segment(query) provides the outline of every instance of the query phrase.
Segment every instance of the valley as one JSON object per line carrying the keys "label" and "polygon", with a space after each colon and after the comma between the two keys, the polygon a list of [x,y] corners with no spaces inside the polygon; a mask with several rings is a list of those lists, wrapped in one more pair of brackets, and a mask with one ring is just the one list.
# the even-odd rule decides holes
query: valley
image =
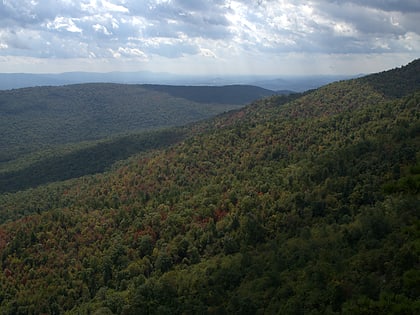
{"label": "valley", "polygon": [[[266,90],[257,90],[245,100],[243,90],[225,90],[226,98],[218,91],[217,103],[211,101],[212,90],[199,89],[181,98],[179,89],[148,86],[87,85],[15,90],[0,93],[3,132],[0,207],[0,309],[2,314],[375,314],[419,314],[420,200],[420,63],[418,59],[403,67],[359,78],[331,83],[300,94],[277,95]],[[37,100],[51,94],[62,104],[25,101],[15,105],[9,100]],[[81,94],[77,102],[70,103],[65,95],[71,90]],[[115,98],[116,107],[105,103],[103,95]],[[37,137],[30,138],[29,125],[39,131]],[[68,130],[57,117],[67,117]],[[135,107],[141,94],[144,106]],[[93,107],[85,108],[87,98]]]}
{"label": "valley", "polygon": [[274,91],[248,86],[203,87],[185,86],[101,84],[88,84],[53,87],[38,87],[4,91],[0,91],[0,131],[3,136],[0,142],[0,188],[2,192],[31,187],[36,184],[66,179],[103,171],[117,161],[143,150],[170,144],[180,139],[183,132],[179,130],[162,130],[170,127],[179,126],[205,119],[223,112],[240,108],[252,101],[265,96],[274,95]]}

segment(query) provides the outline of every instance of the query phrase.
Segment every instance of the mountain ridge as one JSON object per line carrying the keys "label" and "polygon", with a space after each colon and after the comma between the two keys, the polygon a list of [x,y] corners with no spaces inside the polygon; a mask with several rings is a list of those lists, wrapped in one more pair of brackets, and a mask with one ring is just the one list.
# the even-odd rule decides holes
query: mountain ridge
{"label": "mountain ridge", "polygon": [[145,72],[119,72],[101,73],[79,72],[69,72],[57,74],[12,73],[0,73],[0,90],[5,90],[39,86],[56,86],[89,83],[145,84],[160,85],[191,86],[214,86],[237,85],[252,85],[275,91],[302,92],[306,90],[316,88],[328,83],[354,77],[350,75],[323,75],[299,76],[249,75],[227,75],[221,76],[201,75],[176,75],[168,73],[156,73],[144,71]]}
{"label": "mountain ridge", "polygon": [[[142,131],[180,125],[207,118],[218,113],[238,108],[259,97],[275,94],[275,92],[259,88],[250,89],[248,86],[218,87],[216,95],[213,87],[174,87],[162,86],[159,91],[143,85],[138,85],[91,83],[90,84],[70,85],[55,87],[46,87],[28,88],[6,91],[0,91],[0,130],[3,136],[0,142],[0,161],[8,161],[27,153],[57,145],[67,144],[81,141],[96,140],[132,131]],[[232,95],[241,94],[243,90],[245,96],[235,101]],[[169,89],[173,92],[180,90],[175,97],[164,91]],[[197,88],[206,100],[197,98]],[[195,95],[197,101],[191,100],[191,95]]]}
{"label": "mountain ridge", "polygon": [[257,101],[246,107],[191,126],[201,131],[170,147],[133,156],[108,172],[0,196],[0,216],[8,220],[0,226],[1,275],[0,304],[5,314],[32,312],[79,314],[99,313],[136,314],[143,312],[150,314],[254,314],[258,313],[307,314],[369,314],[378,313],[415,314],[420,311],[418,283],[420,180],[419,154],[420,140],[420,86],[415,86],[420,72],[410,71],[407,75],[416,77],[399,97],[390,96],[364,80],[335,83],[299,96],[274,96]]}

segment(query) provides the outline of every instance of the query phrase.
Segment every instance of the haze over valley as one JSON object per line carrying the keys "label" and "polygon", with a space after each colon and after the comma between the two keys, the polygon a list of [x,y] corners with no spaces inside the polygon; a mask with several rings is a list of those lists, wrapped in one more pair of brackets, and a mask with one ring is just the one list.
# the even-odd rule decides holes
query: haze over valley
{"label": "haze over valley", "polygon": [[71,73],[49,74],[19,73],[0,73],[0,90],[14,89],[18,88],[42,86],[55,86],[86,83],[100,83],[143,84],[173,85],[184,86],[215,86],[238,85],[252,85],[282,93],[293,92],[302,92],[310,89],[314,89],[332,82],[357,77],[353,75],[305,75],[295,76],[291,75],[287,76],[265,75],[224,75],[220,76],[198,75],[180,75],[165,73],[141,72],[123,72],[101,73],[77,72],[69,72]]}

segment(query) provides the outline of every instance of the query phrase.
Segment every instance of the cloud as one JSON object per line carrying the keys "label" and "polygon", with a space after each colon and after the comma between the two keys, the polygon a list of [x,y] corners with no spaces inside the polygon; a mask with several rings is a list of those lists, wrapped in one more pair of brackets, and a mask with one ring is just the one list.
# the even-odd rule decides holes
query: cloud
{"label": "cloud", "polygon": [[214,61],[220,62],[242,58],[251,58],[245,63],[250,63],[260,54],[262,60],[273,59],[279,55],[298,54],[408,54],[412,56],[419,53],[420,21],[420,1],[373,0],[367,1],[357,0],[341,1],[331,0],[297,1],[283,0],[134,0],[3,0],[0,4],[0,56],[68,59],[79,58],[94,59],[137,60],[144,65],[166,57],[171,60],[189,57],[193,60]]}
{"label": "cloud", "polygon": [[216,54],[212,51],[210,49],[202,48],[200,50],[200,54],[203,56],[213,58],[217,58]]}
{"label": "cloud", "polygon": [[46,26],[48,29],[60,31],[63,30],[73,33],[81,33],[82,29],[77,26],[76,26],[75,22],[72,18],[62,17],[57,17],[52,21],[47,23]]}
{"label": "cloud", "polygon": [[[402,1],[396,0],[358,0],[348,1],[340,1],[340,3],[345,4],[355,4],[362,7],[366,7],[384,11],[402,12],[406,13],[411,12],[420,12],[420,5],[419,1],[415,0],[406,0]],[[338,1],[333,0],[329,0],[325,2],[336,3]]]}
{"label": "cloud", "polygon": [[86,3],[81,2],[80,6],[82,10],[91,14],[106,13],[128,13],[129,11],[125,6],[120,4],[121,3],[114,3],[104,0],[91,0]]}

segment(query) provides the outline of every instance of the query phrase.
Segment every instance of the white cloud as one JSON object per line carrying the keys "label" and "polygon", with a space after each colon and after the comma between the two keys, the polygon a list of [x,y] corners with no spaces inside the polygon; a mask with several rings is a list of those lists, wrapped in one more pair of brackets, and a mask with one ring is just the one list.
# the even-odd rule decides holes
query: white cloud
{"label": "white cloud", "polygon": [[[95,62],[102,63],[109,57],[109,66],[124,67],[135,59],[140,62],[134,65],[138,69],[148,68],[161,71],[165,63],[166,71],[189,71],[193,68],[211,71],[237,72],[246,70],[264,72],[283,71],[285,62],[293,62],[297,68],[303,55],[309,60],[313,60],[312,56],[333,60],[332,55],[353,64],[358,58],[346,58],[342,56],[373,56],[379,60],[390,62],[391,58],[378,58],[383,54],[395,57],[395,63],[405,62],[419,56],[420,3],[413,0],[401,2],[390,0],[353,1],[315,0],[310,2],[301,0],[150,0],[146,1],[128,0],[46,0],[42,1],[26,0],[3,0],[0,4],[0,58],[11,60],[19,60],[30,57],[61,60],[54,65],[69,63],[80,68],[90,66]],[[12,68],[0,61],[0,71]],[[19,63],[15,63],[16,72],[26,70]],[[322,71],[314,64],[310,71]],[[353,65],[346,71],[357,71]],[[178,68],[178,64],[184,64],[183,69]],[[191,67],[184,66],[189,60]],[[331,66],[330,70],[340,68]],[[84,57],[88,62],[82,63]]]}
{"label": "white cloud", "polygon": [[82,29],[76,26],[75,22],[72,18],[62,17],[55,17],[54,21],[46,23],[46,27],[49,29],[61,30],[65,30],[69,32],[76,33],[81,33]]}
{"label": "white cloud", "polygon": [[216,58],[218,57],[216,55],[212,50],[204,48],[200,48],[200,54],[205,57]]}
{"label": "white cloud", "polygon": [[147,55],[143,52],[137,48],[119,47],[118,49],[118,53],[123,56],[129,57],[133,57],[142,59],[147,60]]}
{"label": "white cloud", "polygon": [[90,0],[86,3],[79,1],[81,2],[80,6],[82,10],[87,12],[91,14],[95,14],[103,12],[112,12],[123,13],[127,13],[130,11],[120,3],[113,3],[109,1],[103,0]]}
{"label": "white cloud", "polygon": [[94,24],[92,27],[96,32],[100,32],[107,36],[112,35],[112,32],[108,31],[107,27],[103,26],[105,25],[98,24]]}

